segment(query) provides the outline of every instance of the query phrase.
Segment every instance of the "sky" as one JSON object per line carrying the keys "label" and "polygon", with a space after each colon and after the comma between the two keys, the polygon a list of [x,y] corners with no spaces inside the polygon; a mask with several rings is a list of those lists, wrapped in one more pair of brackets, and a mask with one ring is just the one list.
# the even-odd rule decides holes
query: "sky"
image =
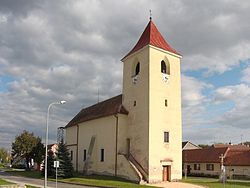
{"label": "sky", "polygon": [[47,109],[51,102],[66,100],[66,104],[53,106],[50,111],[49,124],[49,143],[56,142],[57,127],[64,126],[83,108],[98,102],[98,89],[100,101],[122,93],[122,63],[120,59],[130,51],[137,41],[149,21],[149,10],[152,10],[153,21],[163,36],[173,48],[177,50],[183,57],[181,61],[182,85],[182,111],[183,141],[188,140],[196,144],[211,144],[220,142],[236,144],[250,139],[250,23],[250,1],[219,0],[215,1],[207,0],[160,0],[156,1],[144,0],[125,0],[121,1],[111,0],[76,0],[72,1],[64,0],[17,0],[0,0],[0,147],[10,148],[16,136],[25,129],[44,139],[45,133]]}

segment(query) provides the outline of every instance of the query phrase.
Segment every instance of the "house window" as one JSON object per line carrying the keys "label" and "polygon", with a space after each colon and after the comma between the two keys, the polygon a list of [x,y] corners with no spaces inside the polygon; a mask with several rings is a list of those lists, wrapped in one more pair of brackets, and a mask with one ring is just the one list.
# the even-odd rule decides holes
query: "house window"
{"label": "house window", "polygon": [[86,161],[87,157],[87,151],[88,150],[84,149],[83,157],[83,161]]}
{"label": "house window", "polygon": [[214,164],[206,164],[206,170],[211,171],[215,170],[214,169]]}
{"label": "house window", "polygon": [[103,162],[104,162],[104,149],[101,149],[101,157],[100,161]]}
{"label": "house window", "polygon": [[73,159],[73,151],[71,149],[70,156],[71,162]]}
{"label": "house window", "polygon": [[194,164],[194,170],[200,170],[200,164]]}
{"label": "house window", "polygon": [[135,73],[135,75],[138,75],[140,71],[140,63],[138,62],[136,66]]}
{"label": "house window", "polygon": [[164,132],[164,141],[165,143],[169,143],[169,132]]}

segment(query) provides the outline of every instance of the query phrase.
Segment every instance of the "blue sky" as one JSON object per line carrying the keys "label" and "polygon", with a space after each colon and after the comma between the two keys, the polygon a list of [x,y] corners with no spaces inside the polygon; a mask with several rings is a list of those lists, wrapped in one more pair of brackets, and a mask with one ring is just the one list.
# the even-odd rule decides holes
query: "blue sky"
{"label": "blue sky", "polygon": [[242,137],[244,141],[250,140],[249,116],[250,108],[250,27],[248,23],[250,19],[250,1],[231,1],[219,0],[215,2],[207,0],[200,1],[196,0],[187,1],[183,0],[167,1],[163,0],[155,1],[120,1],[108,0],[86,1],[82,0],[70,1],[32,1],[28,0],[12,1],[2,0],[0,4],[0,128],[0,146],[9,148],[16,135],[23,130],[28,130],[43,138],[47,108],[49,103],[63,99],[69,102],[63,106],[53,106],[51,117],[50,142],[55,142],[57,127],[66,125],[80,109],[96,102],[99,89],[100,101],[121,93],[122,79],[122,64],[120,60],[135,44],[149,21],[149,12],[151,8],[153,15],[153,21],[163,36],[171,46],[183,55],[181,66],[182,72],[182,94],[183,140],[189,140],[197,144],[210,144],[216,142],[228,142],[239,143]]}

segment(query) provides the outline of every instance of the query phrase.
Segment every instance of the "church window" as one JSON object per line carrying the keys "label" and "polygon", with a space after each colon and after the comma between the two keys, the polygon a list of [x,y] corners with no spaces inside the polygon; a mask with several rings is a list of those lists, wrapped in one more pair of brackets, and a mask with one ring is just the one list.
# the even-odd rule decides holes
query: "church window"
{"label": "church window", "polygon": [[135,69],[135,75],[138,75],[140,71],[140,63],[138,62]]}
{"label": "church window", "polygon": [[135,100],[133,105],[136,106],[136,102]]}
{"label": "church window", "polygon": [[87,157],[87,151],[88,150],[84,149],[83,157],[83,161],[86,161]]}
{"label": "church window", "polygon": [[73,151],[71,149],[70,156],[71,162],[73,159]]}
{"label": "church window", "polygon": [[165,61],[162,60],[161,63],[161,71],[162,73],[170,75],[170,66],[168,62],[166,64]]}
{"label": "church window", "polygon": [[164,132],[164,141],[165,143],[169,143],[169,132]]}
{"label": "church window", "polygon": [[104,162],[104,149],[101,149],[101,157],[100,161],[103,162]]}

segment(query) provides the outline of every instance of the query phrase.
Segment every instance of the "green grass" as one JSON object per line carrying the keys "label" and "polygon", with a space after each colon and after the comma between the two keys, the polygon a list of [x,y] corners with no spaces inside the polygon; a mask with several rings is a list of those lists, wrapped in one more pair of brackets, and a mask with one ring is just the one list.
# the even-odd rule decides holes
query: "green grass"
{"label": "green grass", "polygon": [[139,187],[142,188],[151,188],[154,186],[150,186],[140,185],[136,184],[124,179],[110,176],[102,176],[96,175],[92,175],[90,176],[86,176],[63,179],[58,180],[62,182],[63,182],[80,184],[94,186],[108,187],[127,188]]}
{"label": "green grass", "polygon": [[25,185],[26,188],[39,188],[34,186],[29,185]]}
{"label": "green grass", "polygon": [[0,179],[0,185],[5,185],[14,184],[3,179]]}
{"label": "green grass", "polygon": [[41,172],[35,171],[19,171],[14,170],[10,171],[5,171],[8,173],[18,176],[22,176],[32,178],[40,179],[44,176],[41,175]]}
{"label": "green grass", "polygon": [[[183,179],[182,182],[189,183],[193,184],[200,185],[211,188],[224,188],[224,185],[221,183],[220,183],[218,179],[210,178],[209,178],[191,177],[186,179]],[[231,180],[230,180],[228,180],[225,184],[225,188],[245,188],[250,187],[250,181]]]}

